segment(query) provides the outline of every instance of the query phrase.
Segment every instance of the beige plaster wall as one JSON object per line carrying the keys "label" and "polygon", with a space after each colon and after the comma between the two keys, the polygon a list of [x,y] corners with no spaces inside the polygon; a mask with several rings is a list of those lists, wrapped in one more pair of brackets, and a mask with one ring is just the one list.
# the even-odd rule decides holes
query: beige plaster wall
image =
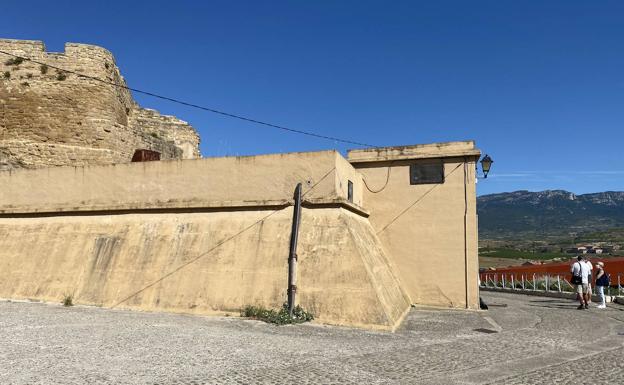
{"label": "beige plaster wall", "polygon": [[[370,212],[369,220],[389,256],[394,270],[413,303],[418,304],[459,308],[467,307],[473,309],[478,309],[478,291],[477,282],[478,268],[475,175],[475,147],[458,149],[467,153],[467,158],[444,158],[444,150],[419,146],[416,151],[398,151],[366,150],[369,154],[353,154],[354,164],[372,191],[383,190],[374,194],[364,188],[364,200],[366,209]],[[439,156],[443,158],[446,178],[443,184],[410,185],[409,164],[432,161],[431,156]],[[357,163],[365,159],[375,159],[380,155],[389,161]],[[466,237],[464,237],[464,216],[466,223]],[[466,188],[466,202],[464,192],[464,184]],[[455,151],[457,147],[449,146]]]}
{"label": "beige plaster wall", "polygon": [[211,158],[177,161],[167,161],[79,167],[60,167],[30,170],[0,171],[0,213],[70,212],[75,211],[189,208],[206,208],[279,205],[291,202],[296,184],[302,182],[305,199],[316,202],[331,202],[346,201],[346,181],[349,177],[354,182],[355,202],[361,203],[361,179],[350,164],[336,151],[278,154],[242,157]]}
{"label": "beige plaster wall", "polygon": [[[0,218],[0,297],[60,301],[65,294],[73,294],[75,302],[110,307],[122,302],[118,307],[145,310],[161,310],[199,314],[238,313],[241,307],[252,304],[278,308],[286,299],[288,246],[292,216],[292,207],[273,212],[264,210],[204,213],[99,215],[28,218]],[[409,308],[409,302],[389,268],[384,252],[367,220],[344,209],[303,209],[299,243],[298,303],[314,313],[319,322],[391,330],[397,326]]]}
{"label": "beige plaster wall", "polygon": [[353,182],[353,203],[358,206],[364,207],[362,188],[363,189],[362,175],[341,155],[335,151],[336,169],[335,188],[337,196],[347,199],[348,195],[348,181]]}
{"label": "beige plaster wall", "polygon": [[[427,305],[478,308],[477,276],[478,272],[475,178],[474,162],[479,152],[467,145],[432,147],[420,146],[398,150],[371,149],[354,152],[352,165],[335,151],[218,158],[79,167],[64,167],[0,172],[0,297],[57,300],[71,290],[78,302],[111,306],[160,278],[166,277],[121,305],[145,310],[168,310],[205,314],[236,311],[247,303],[277,307],[285,300],[286,268],[292,209],[290,205],[295,185],[303,182],[305,205],[300,235],[299,303],[316,313],[321,322],[393,330],[404,315],[410,302]],[[415,162],[430,162],[432,156],[445,162],[446,181],[442,184],[409,185],[409,165]],[[234,235],[237,239],[194,261],[209,249]],[[348,180],[354,182],[354,204],[346,203]],[[168,275],[189,261],[194,267]],[[263,221],[259,221],[277,207],[284,207]],[[382,190],[376,194],[363,187],[364,179],[372,190]]]}

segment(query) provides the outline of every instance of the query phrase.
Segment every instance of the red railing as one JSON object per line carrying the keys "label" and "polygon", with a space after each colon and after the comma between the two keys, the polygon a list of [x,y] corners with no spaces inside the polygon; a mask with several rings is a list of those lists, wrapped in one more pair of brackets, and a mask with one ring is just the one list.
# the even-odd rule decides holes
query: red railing
{"label": "red railing", "polygon": [[[490,274],[495,272],[499,274],[515,274],[517,277],[521,274],[532,275],[533,273],[542,275],[547,274],[555,275],[558,274],[560,275],[569,274],[572,264],[577,261],[575,257],[567,261],[542,264],[537,265],[517,266],[498,268],[480,273],[480,275],[486,274]],[[608,257],[604,258],[596,257],[589,258],[594,267],[598,261],[602,261],[605,266],[605,271],[609,274],[613,276],[620,274],[624,275],[624,257]]]}
{"label": "red railing", "polygon": [[[569,283],[571,265],[576,262],[576,258],[569,260],[570,261],[537,265],[517,266],[502,268],[498,268],[495,270],[490,270],[480,273],[480,279],[482,287],[490,287],[517,290],[547,291],[562,292],[571,292],[575,288]],[[608,258],[590,258],[591,263],[595,266],[598,261],[602,261],[605,266],[605,271],[611,276],[609,292],[614,291],[611,294],[620,295],[624,294],[624,257],[610,257]]]}

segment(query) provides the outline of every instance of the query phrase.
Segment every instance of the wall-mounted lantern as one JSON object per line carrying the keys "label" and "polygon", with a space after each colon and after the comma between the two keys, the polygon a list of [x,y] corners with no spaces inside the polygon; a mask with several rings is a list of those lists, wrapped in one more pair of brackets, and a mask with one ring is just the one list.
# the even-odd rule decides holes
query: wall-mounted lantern
{"label": "wall-mounted lantern", "polygon": [[481,160],[480,162],[482,167],[483,175],[484,173],[484,178],[487,178],[487,176],[490,170],[492,163],[494,162],[489,155],[486,154]]}

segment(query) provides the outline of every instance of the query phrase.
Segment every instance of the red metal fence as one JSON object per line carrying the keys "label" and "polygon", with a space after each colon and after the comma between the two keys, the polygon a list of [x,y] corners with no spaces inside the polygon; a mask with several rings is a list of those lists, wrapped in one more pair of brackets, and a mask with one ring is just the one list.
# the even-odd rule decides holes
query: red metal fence
{"label": "red metal fence", "polygon": [[[490,274],[495,272],[499,274],[514,274],[518,276],[521,274],[529,275],[536,274],[549,274],[553,275],[558,274],[562,275],[570,273],[571,266],[577,259],[573,258],[567,261],[543,264],[538,265],[518,266],[512,266],[504,268],[496,268],[496,270],[488,271],[479,274]],[[589,258],[589,259],[594,267],[598,261],[602,261],[605,266],[605,271],[610,275],[615,276],[618,274],[624,275],[624,257],[609,257],[603,258],[597,257]]]}
{"label": "red metal fence", "polygon": [[[570,274],[571,265],[576,261],[576,257],[565,262],[561,262],[537,265],[516,266],[486,271],[480,274],[480,279],[482,287],[489,287],[518,290],[569,292],[574,291],[574,286],[570,283],[571,273]],[[624,257],[610,257],[606,258],[590,258],[591,263],[595,266],[598,261],[602,261],[605,266],[605,270],[610,276],[610,281],[611,285],[608,289],[608,294],[620,295],[624,295]],[[595,280],[595,273],[593,277]]]}

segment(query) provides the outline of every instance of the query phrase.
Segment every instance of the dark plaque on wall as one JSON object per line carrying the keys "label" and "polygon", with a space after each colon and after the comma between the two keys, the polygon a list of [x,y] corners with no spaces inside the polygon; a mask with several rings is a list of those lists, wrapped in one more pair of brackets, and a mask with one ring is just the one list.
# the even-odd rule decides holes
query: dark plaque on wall
{"label": "dark plaque on wall", "polygon": [[425,184],[429,184],[444,183],[444,164],[440,162],[438,163],[432,163],[414,164],[410,165],[410,185]]}

